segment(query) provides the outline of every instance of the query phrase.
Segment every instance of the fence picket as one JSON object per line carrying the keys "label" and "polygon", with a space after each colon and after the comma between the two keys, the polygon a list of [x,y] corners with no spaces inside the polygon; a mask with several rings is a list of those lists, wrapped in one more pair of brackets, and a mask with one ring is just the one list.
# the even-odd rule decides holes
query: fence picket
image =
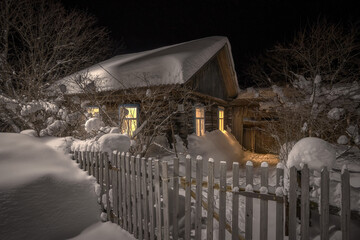
{"label": "fence picket", "polygon": [[219,239],[225,239],[225,235],[226,215],[226,163],[225,161],[221,161],[220,164],[220,180],[219,199]]}
{"label": "fence picket", "polygon": [[[260,203],[260,240],[267,240],[268,230],[268,201],[261,198]],[[260,192],[262,192],[262,191],[266,193],[268,192],[268,164],[264,161],[261,165],[261,188]]]}
{"label": "fence picket", "polygon": [[122,202],[122,184],[121,163],[121,154],[119,151],[117,154],[117,158],[116,165],[118,169],[117,174],[117,183],[118,189],[117,187],[118,196],[117,194],[118,204],[118,223],[122,228],[123,226],[123,219]]}
{"label": "fence picket", "polygon": [[138,217],[137,215],[138,225],[138,238],[141,240],[143,239],[143,233],[142,214],[142,209],[141,190],[141,170],[140,155],[137,155],[136,160],[136,185],[137,211]]}
{"label": "fence picket", "polygon": [[[250,197],[246,197],[246,201],[245,218],[245,239],[247,240],[251,240],[252,238],[252,232],[253,204],[253,199]],[[246,164],[246,186],[251,185],[251,189],[252,188],[253,182],[253,163],[250,161],[249,160]]]}
{"label": "fence picket", "polygon": [[155,195],[156,213],[156,218],[157,240],[161,240],[162,238],[162,227],[161,220],[162,222],[161,215],[161,201],[160,182],[160,168],[159,161],[157,158],[154,162],[155,166],[155,180],[154,178],[155,184]]}
{"label": "fence picket", "polygon": [[120,166],[121,164],[121,170],[122,192],[122,207],[123,211],[122,222],[122,227],[126,230],[128,230],[128,225],[127,220],[128,212],[126,204],[127,200],[127,190],[128,186],[126,184],[126,170],[125,166],[126,166],[125,160],[126,162],[125,156],[125,152],[122,152],[121,155]]}
{"label": "fence picket", "polygon": [[342,240],[349,240],[350,238],[350,177],[349,172],[346,165],[344,165],[344,166],[341,173],[341,222]]}
{"label": "fence picket", "polygon": [[99,154],[101,153],[97,152],[94,152],[95,168],[95,177],[97,181],[98,184],[99,182],[99,177],[100,179],[99,172],[99,158],[100,160]]}
{"label": "fence picket", "polygon": [[[283,229],[284,221],[284,216],[283,218],[284,210],[284,204],[280,202],[276,202],[276,240],[283,240],[284,238],[284,227]],[[284,187],[283,183],[284,171],[282,163],[278,163],[276,169],[276,187],[282,188]],[[283,196],[283,191],[280,192],[275,195],[282,196]]]}
{"label": "fence picket", "polygon": [[127,202],[126,206],[127,216],[128,232],[133,233],[132,217],[131,198],[131,190],[132,192],[130,169],[130,154],[127,152],[125,156],[125,160],[126,176],[126,196]]}
{"label": "fence picket", "polygon": [[202,168],[203,164],[201,156],[197,156],[196,163],[196,197],[195,216],[195,239],[197,240],[201,240],[201,228],[202,222],[201,224],[202,212],[202,181],[203,177]]}
{"label": "fence picket", "polygon": [[100,153],[100,174],[99,178],[100,190],[100,203],[102,211],[104,212],[105,209],[104,208],[103,198],[104,190],[104,176],[103,171],[104,163],[103,165],[104,161],[103,163],[104,155],[104,153]]}
{"label": "fence picket", "polygon": [[290,168],[290,184],[291,182],[289,189],[289,239],[296,239],[296,230],[297,224],[296,215],[296,211],[297,205],[296,207],[297,201],[297,185],[298,187],[297,180],[297,172],[295,167],[294,166]]}
{"label": "fence picket", "polygon": [[86,170],[89,176],[90,174],[90,152],[88,151],[85,152],[86,158]]}
{"label": "fence picket", "polygon": [[150,233],[150,240],[154,240],[155,238],[155,223],[154,218],[155,220],[154,205],[154,200],[153,181],[153,177],[152,162],[153,162],[151,158],[149,158],[148,161],[148,178],[149,196],[149,209],[150,227],[149,225]]}
{"label": "fence picket", "polygon": [[137,228],[137,212],[136,205],[137,207],[136,200],[136,182],[135,163],[135,157],[133,156],[131,156],[130,166],[131,178],[131,198],[132,216],[133,234],[136,239],[138,235]]}
{"label": "fence picket", "polygon": [[214,161],[211,157],[208,162],[208,192],[207,196],[208,198],[208,204],[207,223],[207,240],[213,240],[213,224],[214,204]]}
{"label": "fence picket", "polygon": [[185,173],[186,177],[185,182],[185,235],[184,239],[186,240],[190,240],[191,222],[191,159],[190,155],[188,155],[186,156],[185,165]]}
{"label": "fence picket", "polygon": [[309,239],[309,217],[310,213],[309,198],[309,169],[306,163],[302,168],[301,173],[301,240],[305,240]]}
{"label": "fence picket", "polygon": [[109,194],[110,188],[109,169],[109,157],[107,152],[104,153],[104,157],[105,163],[104,162],[105,168],[105,175],[106,193],[106,204],[107,220],[110,221],[111,219],[111,211],[110,198]]}
{"label": "fence picket", "polygon": [[80,169],[84,170],[84,157],[85,159],[84,155],[85,155],[83,151],[80,152],[81,155],[79,159],[80,160],[79,165],[80,165]]}
{"label": "fence picket", "polygon": [[[238,222],[239,202],[239,195],[234,193],[232,195],[232,240],[236,240],[239,239]],[[233,165],[233,192],[238,191],[237,189],[239,188],[239,164],[238,162],[234,162]]]}
{"label": "fence picket", "polygon": [[142,182],[142,186],[143,202],[144,220],[144,236],[145,240],[149,240],[149,220],[148,213],[149,211],[147,187],[151,188],[151,186],[148,186],[147,179],[146,174],[147,176],[146,159],[144,158],[145,157],[141,158],[141,165],[142,179],[141,177]]}
{"label": "fence picket", "polygon": [[329,173],[326,167],[322,169],[321,174],[321,195],[320,200],[321,198],[320,215],[320,236],[321,240],[329,239]]}
{"label": "fence picket", "polygon": [[165,160],[163,163],[162,161],[162,180],[163,186],[162,184],[163,194],[163,204],[164,208],[163,212],[164,230],[164,240],[168,240],[170,239],[169,224],[169,202],[168,187],[169,189],[168,182],[168,164]]}
{"label": "fence picket", "polygon": [[179,160],[176,156],[173,160],[173,199],[174,203],[173,222],[173,240],[177,240],[178,238],[179,232],[178,228],[179,206]]}
{"label": "fence picket", "polygon": [[117,152],[113,152],[112,155],[112,164],[111,162],[112,168],[112,172],[113,174],[111,176],[112,193],[113,209],[114,219],[113,223],[119,224],[118,204],[118,191],[117,168]]}

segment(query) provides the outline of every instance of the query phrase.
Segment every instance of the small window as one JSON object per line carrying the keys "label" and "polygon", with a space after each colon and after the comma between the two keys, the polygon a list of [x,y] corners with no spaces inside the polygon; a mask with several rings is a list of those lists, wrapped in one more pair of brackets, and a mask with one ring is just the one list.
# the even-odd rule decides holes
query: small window
{"label": "small window", "polygon": [[224,132],[224,109],[223,107],[219,107],[218,112],[218,116],[219,130],[223,132]]}
{"label": "small window", "polygon": [[199,136],[203,136],[205,133],[205,114],[204,107],[195,107],[195,125],[196,135]]}
{"label": "small window", "polygon": [[121,128],[122,133],[125,134],[125,132],[129,136],[133,136],[134,131],[137,129],[138,123],[138,105],[134,104],[127,104],[125,105],[121,105],[119,109],[119,116]]}
{"label": "small window", "polygon": [[99,107],[98,107],[91,106],[87,107],[87,111],[90,115],[91,113],[91,117],[99,117]]}

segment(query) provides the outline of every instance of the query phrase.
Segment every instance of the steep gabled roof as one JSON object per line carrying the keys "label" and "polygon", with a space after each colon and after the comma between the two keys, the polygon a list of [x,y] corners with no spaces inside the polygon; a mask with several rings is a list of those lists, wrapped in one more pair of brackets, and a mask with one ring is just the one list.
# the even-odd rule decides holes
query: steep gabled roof
{"label": "steep gabled roof", "polygon": [[79,79],[82,79],[82,84],[89,84],[88,79],[94,80],[93,87],[95,86],[98,91],[107,91],[125,89],[137,87],[144,87],[165,85],[178,84],[182,84],[186,82],[207,62],[221,49],[226,45],[229,52],[229,64],[234,73],[233,76],[236,86],[238,86],[229,42],[226,37],[218,36],[213,36],[174,45],[162,47],[157,49],[136,53],[120,55],[99,63],[69,76],[56,82],[54,86],[57,90],[60,85],[66,85],[66,94],[73,94],[82,93],[81,87],[79,87]]}

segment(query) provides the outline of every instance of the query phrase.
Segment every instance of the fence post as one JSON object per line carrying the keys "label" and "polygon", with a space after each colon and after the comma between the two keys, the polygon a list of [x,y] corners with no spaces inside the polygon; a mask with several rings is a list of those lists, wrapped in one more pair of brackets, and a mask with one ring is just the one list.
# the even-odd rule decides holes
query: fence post
{"label": "fence post", "polygon": [[80,155],[81,155],[79,159],[80,161],[79,160],[80,169],[84,170],[84,152],[82,151],[81,150]]}
{"label": "fence post", "polygon": [[239,202],[239,196],[237,193],[239,189],[239,164],[238,162],[234,162],[233,165],[233,191],[232,198],[233,196],[232,203],[232,240],[237,240],[239,239],[238,222]]}
{"label": "fence post", "polygon": [[173,162],[174,162],[173,173],[173,199],[174,203],[173,222],[173,240],[177,240],[178,238],[179,231],[178,229],[178,225],[179,201],[179,159],[176,157],[174,157]]}
{"label": "fence post", "polygon": [[309,219],[310,215],[309,200],[309,169],[306,163],[302,168],[301,173],[301,240],[305,240],[309,239]]}
{"label": "fence post", "polygon": [[[267,240],[268,230],[268,201],[261,198],[260,203],[260,239],[263,240]],[[266,162],[262,162],[261,165],[261,184],[260,193],[268,193],[268,163]]]}
{"label": "fence post", "polygon": [[[143,202],[144,220],[144,236],[145,240],[149,240],[149,219],[148,214],[149,210],[147,188],[148,188],[147,181],[147,176],[146,160],[143,156],[143,158],[141,158],[141,163],[142,181],[142,186]],[[151,188],[151,186],[148,187]]]}
{"label": "fence post", "polygon": [[74,158],[77,164],[78,162],[79,164],[79,154],[78,150],[74,150]]}
{"label": "fence post", "polygon": [[126,177],[126,193],[127,205],[126,203],[127,214],[128,232],[132,233],[133,232],[132,217],[131,198],[131,190],[132,192],[130,169],[130,156],[129,152],[127,152],[125,158]]}
{"label": "fence post", "polygon": [[196,197],[195,216],[195,239],[197,240],[201,240],[201,225],[202,225],[201,221],[202,215],[202,189],[203,171],[202,173],[203,165],[202,158],[201,156],[197,156],[196,161]]}
{"label": "fence post", "polygon": [[296,239],[296,233],[297,221],[296,217],[297,199],[297,185],[298,187],[297,180],[297,171],[295,167],[294,166],[290,168],[290,172],[289,201],[289,239]]}
{"label": "fence post", "polygon": [[163,212],[164,224],[164,240],[169,240],[170,237],[169,232],[169,204],[168,185],[168,164],[165,160],[164,162],[162,162],[162,178],[163,186],[162,184],[163,196],[163,200],[164,208]]}
{"label": "fence post", "polygon": [[[279,202],[276,202],[276,240],[283,240],[284,238],[284,227],[283,229],[284,223],[284,215],[283,217],[284,211],[284,204]],[[279,196],[283,197],[283,189],[284,185],[283,184],[284,170],[283,165],[282,163],[278,163],[276,167],[276,187],[281,189],[280,193],[276,191],[276,195]]]}
{"label": "fence post", "polygon": [[321,240],[329,239],[329,171],[328,173],[327,167],[324,167],[321,172],[321,202],[320,229],[320,234]]}
{"label": "fence post", "polygon": [[106,202],[107,218],[110,222],[111,218],[111,209],[109,193],[110,189],[109,169],[109,157],[107,152],[104,152],[105,168],[105,174],[106,192]]}
{"label": "fence post", "polygon": [[155,238],[155,224],[154,220],[155,216],[154,211],[154,200],[153,183],[153,179],[152,162],[153,162],[151,158],[148,158],[148,178],[149,196],[149,211],[150,225],[149,230],[150,228],[150,240],[154,240]]}
{"label": "fence post", "polygon": [[219,203],[219,239],[225,239],[225,234],[226,214],[226,161],[220,161],[220,176]]}
{"label": "fence post", "polygon": [[190,240],[191,222],[191,159],[190,155],[188,155],[186,156],[185,167],[185,173],[186,177],[185,184],[185,235],[184,239],[186,240]]}
{"label": "fence post", "polygon": [[349,240],[350,238],[350,179],[349,172],[346,165],[344,165],[341,172],[341,222],[342,240]]}
{"label": "fence post", "polygon": [[136,208],[137,204],[136,195],[136,182],[135,163],[135,156],[131,156],[131,160],[130,164],[131,170],[131,197],[132,215],[133,233],[133,234],[136,239],[138,235],[137,230],[137,210]]}
{"label": "fence post", "polygon": [[[246,197],[246,201],[245,220],[245,238],[246,240],[250,240],[252,239],[252,235],[253,207],[253,199],[250,197]],[[249,186],[250,184],[252,190],[253,188],[253,164],[251,161],[247,161],[246,166],[246,185]]]}
{"label": "fence post", "polygon": [[138,235],[140,240],[144,239],[143,238],[143,233],[142,214],[142,209],[141,190],[141,170],[140,155],[137,155],[136,160],[136,182],[137,208],[138,217],[137,215],[138,224]]}
{"label": "fence post", "polygon": [[162,239],[162,235],[161,212],[161,201],[160,182],[160,169],[159,160],[157,159],[154,161],[155,165],[155,195],[156,213],[156,218],[157,236],[157,240],[161,240]]}
{"label": "fence post", "polygon": [[207,193],[208,199],[208,205],[207,224],[207,240],[213,240],[213,224],[214,204],[214,161],[211,157],[208,162],[208,195]]}

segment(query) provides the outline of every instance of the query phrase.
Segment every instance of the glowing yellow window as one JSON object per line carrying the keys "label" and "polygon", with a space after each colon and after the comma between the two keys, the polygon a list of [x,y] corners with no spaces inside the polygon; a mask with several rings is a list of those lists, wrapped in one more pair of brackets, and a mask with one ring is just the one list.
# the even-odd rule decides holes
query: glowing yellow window
{"label": "glowing yellow window", "polygon": [[129,136],[133,136],[134,131],[137,129],[138,121],[138,106],[136,105],[131,104],[127,105],[124,105],[120,107],[120,112],[119,110],[120,116],[120,122],[122,133],[125,134],[125,133],[129,135]]}
{"label": "glowing yellow window", "polygon": [[203,136],[205,133],[205,112],[203,107],[196,107],[195,110],[195,127],[196,135],[199,136]]}
{"label": "glowing yellow window", "polygon": [[224,110],[223,108],[219,108],[218,112],[218,116],[219,130],[224,132]]}
{"label": "glowing yellow window", "polygon": [[87,107],[87,111],[90,115],[91,114],[92,117],[99,117],[99,107]]}

